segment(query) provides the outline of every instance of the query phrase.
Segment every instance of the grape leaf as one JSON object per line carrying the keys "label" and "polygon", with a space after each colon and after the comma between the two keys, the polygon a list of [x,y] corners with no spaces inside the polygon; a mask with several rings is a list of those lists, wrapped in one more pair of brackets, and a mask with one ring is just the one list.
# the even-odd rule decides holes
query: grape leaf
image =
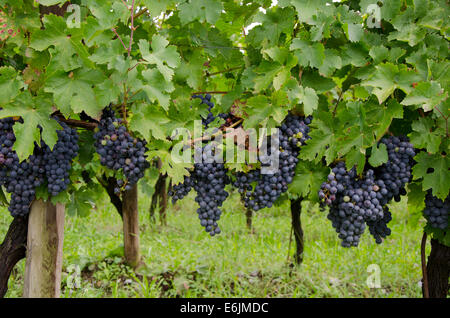
{"label": "grape leaf", "polygon": [[305,161],[301,161],[296,165],[295,175],[292,182],[289,186],[288,192],[294,193],[314,201],[318,201],[318,192],[323,181],[325,181],[327,176],[329,172],[329,168],[320,165],[316,165],[310,162]]}
{"label": "grape leaf", "polygon": [[[16,152],[20,160],[26,159],[34,152],[34,143],[41,144],[41,137],[52,150],[57,141],[57,129],[61,129],[60,125],[53,119],[48,116],[52,113],[52,108],[51,101],[40,96],[33,99],[27,91],[19,95],[12,104],[4,107],[0,112],[0,118],[20,116],[23,120],[23,123],[16,122],[13,127],[16,138],[13,148]],[[43,128],[41,134],[39,127]]]}
{"label": "grape leaf", "polygon": [[173,69],[179,66],[181,61],[180,56],[176,50],[175,46],[168,46],[169,42],[163,37],[159,35],[154,35],[151,42],[152,54],[149,50],[149,45],[148,41],[141,39],[139,42],[138,46],[144,60],[151,64],[155,64],[158,69],[164,77],[167,82],[170,82],[172,78],[174,73]]}
{"label": "grape leaf", "polygon": [[444,99],[447,97],[447,93],[442,90],[439,83],[435,82],[420,82],[411,93],[402,100],[401,104],[406,106],[413,105],[420,105],[426,111],[430,111]]}
{"label": "grape leaf", "polygon": [[198,19],[201,22],[207,22],[213,24],[218,20],[221,14],[223,7],[221,1],[215,0],[190,0],[187,2],[179,5],[179,14],[180,20],[183,25]]}
{"label": "grape leaf", "polygon": [[360,40],[363,35],[363,30],[361,25],[360,24],[348,23],[344,23],[342,27],[343,27],[345,33],[348,40],[352,42],[356,42],[360,41]]}
{"label": "grape leaf", "polygon": [[376,66],[376,70],[372,77],[362,83],[362,85],[374,87],[373,92],[377,97],[380,104],[384,102],[394,91],[397,87],[398,88],[402,89],[405,93],[409,93],[412,89],[412,83],[418,80],[419,78],[417,74],[411,71],[407,70],[403,67],[399,68],[400,67],[391,63],[387,62]]}
{"label": "grape leaf", "polygon": [[75,70],[68,74],[63,72],[59,72],[51,77],[47,79],[44,91],[53,93],[55,102],[58,107],[64,115],[68,117],[72,111],[76,113],[80,113],[84,111],[90,116],[95,119],[106,105],[99,104],[93,88],[94,85],[102,83],[105,79],[103,74],[96,70],[92,70],[85,68]]}
{"label": "grape leaf", "polygon": [[149,69],[142,72],[142,76],[144,80],[142,88],[147,95],[150,101],[154,102],[157,100],[162,107],[166,110],[168,109],[170,102],[170,94],[174,89],[172,82],[167,82],[161,74],[155,69]]}
{"label": "grape leaf", "polygon": [[429,154],[425,152],[421,152],[413,158],[415,159],[417,163],[413,168],[413,175],[415,180],[422,178],[422,187],[424,191],[431,189],[433,195],[443,200],[448,196],[450,188],[450,159],[447,157],[440,154]]}
{"label": "grape leaf", "polygon": [[4,66],[6,67],[0,67],[0,104],[5,104],[9,102],[21,92],[19,91],[23,88],[24,84],[20,77],[18,75],[14,68]]}
{"label": "grape leaf", "polygon": [[158,139],[165,140],[170,133],[164,129],[165,125],[169,122],[169,119],[165,113],[159,108],[155,106],[151,105],[138,105],[141,107],[135,107],[134,114],[129,123],[131,129],[140,133],[146,140],[150,140],[152,136]]}
{"label": "grape leaf", "polygon": [[441,136],[438,131],[433,131],[433,128],[435,125],[434,121],[428,117],[420,118],[416,121],[412,123],[413,132],[409,134],[410,142],[417,148],[426,148],[427,152],[434,154],[438,152],[441,141]]}
{"label": "grape leaf", "polygon": [[94,63],[89,58],[89,53],[87,49],[82,43],[83,35],[81,28],[68,28],[66,22],[62,17],[54,15],[44,15],[43,22],[46,29],[38,30],[31,35],[30,47],[38,51],[42,51],[53,45],[63,57],[62,59],[66,59],[67,61],[71,61],[74,54],[78,55],[88,67],[94,68]]}
{"label": "grape leaf", "polygon": [[374,167],[377,167],[388,161],[388,157],[386,145],[383,143],[378,144],[378,148],[375,144],[372,148],[372,150],[371,155],[368,160],[370,164]]}

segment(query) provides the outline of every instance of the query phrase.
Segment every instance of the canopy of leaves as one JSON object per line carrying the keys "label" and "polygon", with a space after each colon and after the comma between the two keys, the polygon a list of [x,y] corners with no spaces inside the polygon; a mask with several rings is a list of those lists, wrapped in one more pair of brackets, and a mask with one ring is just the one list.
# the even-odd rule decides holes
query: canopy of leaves
{"label": "canopy of leaves", "polygon": [[34,0],[0,0],[0,9],[8,18],[8,23],[18,28],[17,33],[3,40],[0,57],[0,116],[21,116],[25,122],[14,127],[19,140],[15,148],[22,159],[30,154],[34,143],[42,138],[51,146],[55,141],[55,127],[47,116],[58,110],[67,117],[77,118],[82,112],[96,119],[104,107],[110,104],[117,108],[126,108],[129,119],[129,129],[148,141],[151,156],[164,157],[162,170],[178,182],[186,173],[185,166],[172,163],[169,154],[174,142],[167,139],[175,128],[193,129],[193,121],[205,114],[205,108],[189,98],[195,92],[216,91],[229,93],[214,95],[214,113],[227,112],[231,105],[239,105],[238,113],[243,115],[245,128],[276,127],[289,111],[314,117],[309,140],[298,156],[304,161],[298,168],[298,175],[290,189],[292,193],[317,200],[316,190],[324,176],[323,160],[328,164],[344,159],[348,167],[356,165],[359,174],[368,166],[379,166],[387,160],[386,150],[377,143],[387,133],[408,135],[418,151],[413,176],[422,192],[431,189],[436,196],[444,199],[450,191],[449,103],[448,99],[450,71],[448,58],[449,6],[446,0],[385,0],[375,16],[372,1],[280,0],[275,4],[268,0],[168,0],[104,1],[82,0],[72,2],[80,9],[75,17],[69,10],[51,14],[38,14],[44,5],[63,5],[66,1],[42,0],[38,6]]}

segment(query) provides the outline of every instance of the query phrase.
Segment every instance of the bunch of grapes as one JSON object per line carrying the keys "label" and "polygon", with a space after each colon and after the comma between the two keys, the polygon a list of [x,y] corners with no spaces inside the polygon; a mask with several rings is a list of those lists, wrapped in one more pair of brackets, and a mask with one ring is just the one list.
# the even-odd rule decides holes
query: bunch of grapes
{"label": "bunch of grapes", "polygon": [[366,226],[365,222],[374,222],[384,217],[383,210],[379,200],[381,195],[379,186],[375,184],[374,174],[373,170],[368,170],[363,179],[358,178],[355,168],[347,170],[344,162],[338,162],[331,172],[328,176],[328,181],[323,183],[319,192],[319,196],[330,209],[328,217],[340,238],[344,247],[357,246]]}
{"label": "bunch of grapes", "polygon": [[368,169],[362,178],[357,176],[355,168],[347,170],[343,162],[337,163],[328,177],[327,182],[322,183],[318,198],[322,200],[322,206],[326,205],[331,208],[328,216],[342,241],[343,247],[357,246],[367,223],[371,234],[375,239],[376,243],[380,244],[383,238],[391,234],[387,224],[393,218],[386,205],[393,199],[399,200],[400,195],[406,195],[405,184],[410,181],[414,155],[415,155],[413,147],[405,137],[399,137],[389,136],[380,141],[385,144],[388,151],[388,162],[375,169]]}
{"label": "bunch of grapes", "polygon": [[431,190],[429,190],[426,195],[425,200],[425,209],[422,211],[428,223],[432,228],[444,230],[448,228],[449,224],[448,222],[450,210],[450,195],[443,201],[432,195]]}
{"label": "bunch of grapes", "polygon": [[48,181],[48,190],[51,195],[56,195],[67,188],[71,161],[77,155],[78,149],[77,141],[78,137],[75,130],[71,129],[63,123],[60,123],[64,130],[57,130],[58,139],[53,151],[41,139],[41,148],[35,142],[34,147],[34,153],[20,163],[17,153],[12,148],[16,139],[13,128],[15,122],[13,118],[5,118],[0,120],[0,185],[4,186],[7,192],[12,194],[8,209],[13,217],[26,215],[29,213],[31,204],[35,197],[36,188]]}
{"label": "bunch of grapes", "polygon": [[101,164],[112,170],[118,171],[122,171],[126,180],[119,179],[114,190],[115,193],[120,193],[121,189],[129,190],[144,176],[145,170],[151,165],[147,162],[145,153],[147,150],[145,140],[138,139],[131,136],[122,122],[122,119],[116,117],[114,112],[110,107],[106,107],[103,111],[99,126],[99,131],[94,134],[96,151],[100,156],[100,160]]}
{"label": "bunch of grapes", "polygon": [[13,129],[14,122],[13,118],[5,118],[0,120],[0,184],[5,187],[6,191],[12,195],[8,209],[13,217],[19,216],[23,216],[29,213],[30,206],[35,196],[35,188],[41,185],[44,181],[44,171],[42,168],[43,158],[40,150],[35,146],[35,153],[28,158],[27,160],[20,162],[17,154],[12,148],[16,140]]}
{"label": "bunch of grapes", "polygon": [[380,219],[375,221],[367,221],[367,226],[368,224],[370,234],[374,237],[377,244],[381,244],[382,242],[382,238],[385,238],[391,234],[391,230],[387,227],[387,225],[392,219],[392,215],[389,210],[388,206],[384,206],[383,209],[384,213],[383,211],[384,216]]}
{"label": "bunch of grapes", "polygon": [[375,170],[377,180],[380,185],[386,185],[387,193],[383,193],[383,206],[389,202],[394,198],[398,202],[400,199],[400,195],[405,195],[407,191],[403,188],[411,179],[411,170],[414,163],[413,158],[415,155],[414,146],[408,141],[407,137],[402,136],[398,137],[394,136],[391,136],[382,138],[381,143],[385,143],[388,153],[388,161],[384,164]]}
{"label": "bunch of grapes", "polygon": [[[197,212],[201,224],[210,235],[213,236],[221,232],[217,222],[220,218],[222,212],[220,208],[229,194],[225,190],[225,186],[231,182],[227,175],[227,171],[221,159],[216,156],[213,148],[213,144],[209,143],[201,147],[196,147],[194,156],[195,160],[194,168],[189,176],[185,176],[183,182],[173,186],[172,191],[168,191],[173,203],[184,198],[193,188],[197,193],[195,200],[199,205]],[[209,112],[207,118],[202,120],[203,127],[207,129],[209,124],[214,121],[216,117],[212,114],[211,109],[215,106],[211,101],[211,95],[207,94],[205,96],[199,95],[193,95],[192,98],[200,98],[203,104],[207,104]],[[224,119],[228,118],[228,114],[219,114],[218,116]]]}
{"label": "bunch of grapes", "polygon": [[208,144],[202,148],[201,162],[194,163],[194,168],[190,173],[190,177],[184,177],[184,181],[173,188],[169,193],[174,203],[178,200],[184,198],[193,188],[197,194],[195,200],[199,205],[197,211],[201,226],[212,236],[220,233],[221,231],[217,223],[222,213],[220,209],[223,203],[229,195],[225,190],[225,186],[230,183],[225,166],[220,159],[216,157],[211,144]]}
{"label": "bunch of grapes", "polygon": [[183,182],[173,186],[172,190],[167,194],[172,197],[172,201],[174,205],[177,201],[182,199],[189,194],[192,189],[194,185],[194,179],[191,173],[191,176],[184,176],[184,178]]}
{"label": "bunch of grapes", "polygon": [[[301,146],[309,138],[308,134],[309,130],[308,126],[311,122],[311,117],[304,118],[291,114],[289,114],[281,125],[279,132],[278,147],[268,147],[267,154],[260,154],[259,158],[262,168],[250,171],[248,173],[238,172],[236,175],[236,179],[233,184],[241,194],[244,202],[244,206],[255,211],[259,210],[266,207],[270,208],[282,193],[286,192],[289,184],[293,181],[296,165],[298,161],[297,157]],[[274,171],[267,167],[273,166],[273,160],[279,160],[278,171]],[[267,137],[267,145],[271,141],[270,137]],[[263,174],[264,167],[266,169]]]}
{"label": "bunch of grapes", "polygon": [[78,135],[75,129],[70,128],[64,123],[58,121],[64,130],[57,130],[58,139],[52,151],[42,140],[41,144],[43,148],[43,153],[45,165],[45,171],[48,183],[48,190],[51,195],[54,196],[65,190],[70,183],[69,175],[71,168],[71,162],[78,154],[79,147],[78,144]]}

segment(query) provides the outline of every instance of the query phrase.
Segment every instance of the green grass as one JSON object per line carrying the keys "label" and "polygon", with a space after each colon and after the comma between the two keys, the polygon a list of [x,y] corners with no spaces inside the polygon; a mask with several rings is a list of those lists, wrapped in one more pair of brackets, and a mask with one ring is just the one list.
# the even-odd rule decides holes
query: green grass
{"label": "green grass", "polygon": [[[106,200],[86,218],[66,216],[65,231],[62,297],[421,297],[420,241],[422,225],[408,223],[409,217],[404,201],[392,206],[393,220],[390,224],[392,235],[380,245],[376,245],[372,237],[365,233],[358,248],[342,248],[336,234],[324,212],[320,212],[317,207],[305,205],[301,216],[305,239],[304,261],[301,266],[292,266],[292,256],[295,246],[293,241],[289,254],[290,230],[290,212],[287,206],[263,210],[256,213],[253,218],[254,234],[249,233],[245,225],[245,215],[235,193],[224,204],[224,213],[220,221],[222,232],[219,236],[212,238],[202,230],[197,217],[195,204],[192,194],[174,206],[170,206],[167,215],[167,226],[150,223],[148,209],[150,199],[141,195],[139,201],[140,207],[141,251],[144,264],[135,273],[123,263],[122,232],[122,223],[119,215]],[[23,259],[15,268],[9,282],[7,297],[20,297],[22,293],[24,263]],[[367,270],[370,264],[379,265],[381,288],[368,288],[366,281],[371,274]],[[4,237],[11,219],[6,211],[0,211],[0,235]],[[82,278],[74,287],[71,283],[77,276]],[[82,275],[76,275],[77,266]]]}

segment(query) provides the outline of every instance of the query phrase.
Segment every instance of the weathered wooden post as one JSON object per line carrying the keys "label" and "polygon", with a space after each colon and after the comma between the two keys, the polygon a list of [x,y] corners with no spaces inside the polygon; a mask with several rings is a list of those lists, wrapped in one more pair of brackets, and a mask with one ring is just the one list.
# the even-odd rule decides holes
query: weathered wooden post
{"label": "weathered wooden post", "polygon": [[30,298],[56,298],[60,296],[62,264],[64,229],[65,207],[62,203],[54,205],[50,202],[45,202],[42,200],[37,200],[32,203],[29,216],[25,273],[24,282],[24,290],[23,297]]}
{"label": "weathered wooden post", "polygon": [[140,262],[140,249],[139,230],[138,207],[138,193],[137,184],[131,189],[124,192],[122,202],[123,206],[122,210],[123,216],[123,221],[124,249],[125,259],[128,264],[134,268],[138,266]]}

